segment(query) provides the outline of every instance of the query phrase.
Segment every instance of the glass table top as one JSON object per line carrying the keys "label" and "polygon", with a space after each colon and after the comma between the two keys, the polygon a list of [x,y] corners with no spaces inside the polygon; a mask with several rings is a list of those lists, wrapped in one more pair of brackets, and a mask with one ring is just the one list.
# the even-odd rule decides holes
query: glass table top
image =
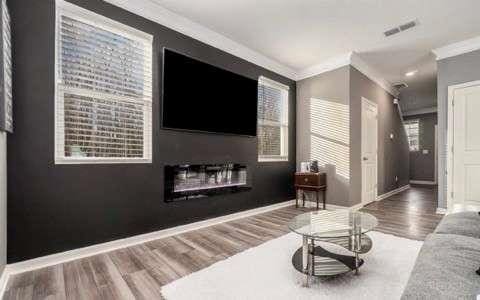
{"label": "glass table top", "polygon": [[377,226],[378,222],[376,218],[370,214],[362,212],[346,210],[323,210],[310,212],[299,215],[292,219],[288,225],[290,230],[301,235],[313,238],[324,238],[347,237],[352,235],[355,233],[365,233],[371,230]]}

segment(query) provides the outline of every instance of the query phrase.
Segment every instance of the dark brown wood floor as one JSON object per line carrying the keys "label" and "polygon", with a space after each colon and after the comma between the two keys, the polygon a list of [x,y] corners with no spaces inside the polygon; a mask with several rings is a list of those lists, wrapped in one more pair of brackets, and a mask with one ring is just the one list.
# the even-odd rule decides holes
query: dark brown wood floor
{"label": "dark brown wood floor", "polygon": [[[237,253],[288,233],[287,223],[295,216],[307,210],[288,207],[273,211],[177,235],[127,248],[13,276],[8,283],[4,299],[161,299],[160,287],[187,274],[197,271]],[[371,204],[361,210],[376,216],[379,220],[379,225],[376,230],[413,239],[423,240],[427,234],[433,231],[442,216],[435,215],[436,203],[436,194],[435,189],[416,187],[385,200]]]}

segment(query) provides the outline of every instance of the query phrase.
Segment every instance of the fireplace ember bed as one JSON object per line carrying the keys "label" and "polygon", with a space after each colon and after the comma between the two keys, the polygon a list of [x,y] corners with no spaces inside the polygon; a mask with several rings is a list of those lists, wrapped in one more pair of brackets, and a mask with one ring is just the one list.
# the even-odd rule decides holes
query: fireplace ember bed
{"label": "fireplace ember bed", "polygon": [[224,164],[214,164],[192,165],[190,164],[165,166],[165,202],[188,200],[196,198],[228,193],[234,193],[252,189],[247,183],[247,168],[245,165],[230,163]]}

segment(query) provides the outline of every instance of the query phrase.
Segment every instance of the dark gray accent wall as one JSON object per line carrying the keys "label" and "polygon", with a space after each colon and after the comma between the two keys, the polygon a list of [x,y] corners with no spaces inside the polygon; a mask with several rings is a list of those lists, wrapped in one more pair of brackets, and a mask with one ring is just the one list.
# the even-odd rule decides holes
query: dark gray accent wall
{"label": "dark gray accent wall", "polygon": [[[153,164],[54,165],[54,126],[55,0],[9,0],[13,26],[15,118],[16,130],[8,141],[8,219],[8,259],[10,263],[171,227],[288,200],[295,198],[292,184],[295,167],[295,82],[251,63],[190,38],[172,30],[99,0],[75,0],[70,2],[153,35]],[[161,129],[160,123],[161,95],[161,51],[165,46],[206,62],[254,79],[264,76],[290,86],[289,111],[289,162],[257,163],[257,138],[210,134],[191,133]],[[233,162],[247,165],[253,189],[248,192],[199,199],[186,202],[164,203],[164,168],[165,164],[196,163],[219,163]]]}
{"label": "dark gray accent wall", "polygon": [[[406,120],[419,119],[419,140],[420,144],[419,151],[410,151],[410,180],[429,181],[435,181],[435,126],[437,123],[437,114],[435,113],[428,114],[408,116],[404,118]],[[428,153],[423,153],[423,150],[428,150]]]}
{"label": "dark gray accent wall", "polygon": [[438,159],[438,168],[439,172],[438,179],[439,186],[438,191],[438,207],[442,208],[446,208],[447,203],[446,194],[447,185],[446,184],[446,164],[447,142],[447,132],[448,126],[447,122],[448,104],[448,86],[480,80],[480,50],[475,51],[437,61],[438,105],[438,148],[439,152]]}
{"label": "dark gray accent wall", "polygon": [[[362,174],[361,169],[361,109],[362,97],[363,97],[378,104],[378,163],[377,167],[378,177],[378,196],[408,184],[409,180],[409,155],[408,144],[402,121],[399,114],[398,109],[393,102],[394,97],[377,84],[355,68],[351,66],[350,73],[350,107],[351,113],[350,126],[351,154],[350,160],[351,168],[351,178],[350,201],[352,204],[361,203]],[[390,139],[390,133],[394,133],[394,140]]]}
{"label": "dark gray accent wall", "polygon": [[[311,157],[311,120],[310,107],[311,99],[315,98],[336,103],[347,105],[349,104],[349,65],[324,73],[297,82],[297,168],[300,169],[300,162],[310,161]],[[343,206],[350,206],[349,199],[349,183],[340,176],[337,175],[334,164],[326,166],[328,187],[327,192],[327,203]]]}

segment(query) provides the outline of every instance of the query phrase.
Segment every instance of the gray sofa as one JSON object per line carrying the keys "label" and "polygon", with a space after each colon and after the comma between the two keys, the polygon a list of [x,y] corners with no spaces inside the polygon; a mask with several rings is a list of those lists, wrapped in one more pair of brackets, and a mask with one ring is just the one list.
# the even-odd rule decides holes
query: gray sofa
{"label": "gray sofa", "polygon": [[477,299],[477,295],[480,295],[480,275],[475,274],[480,265],[480,215],[476,212],[462,212],[445,216],[434,232],[427,237],[422,247],[401,299]]}

